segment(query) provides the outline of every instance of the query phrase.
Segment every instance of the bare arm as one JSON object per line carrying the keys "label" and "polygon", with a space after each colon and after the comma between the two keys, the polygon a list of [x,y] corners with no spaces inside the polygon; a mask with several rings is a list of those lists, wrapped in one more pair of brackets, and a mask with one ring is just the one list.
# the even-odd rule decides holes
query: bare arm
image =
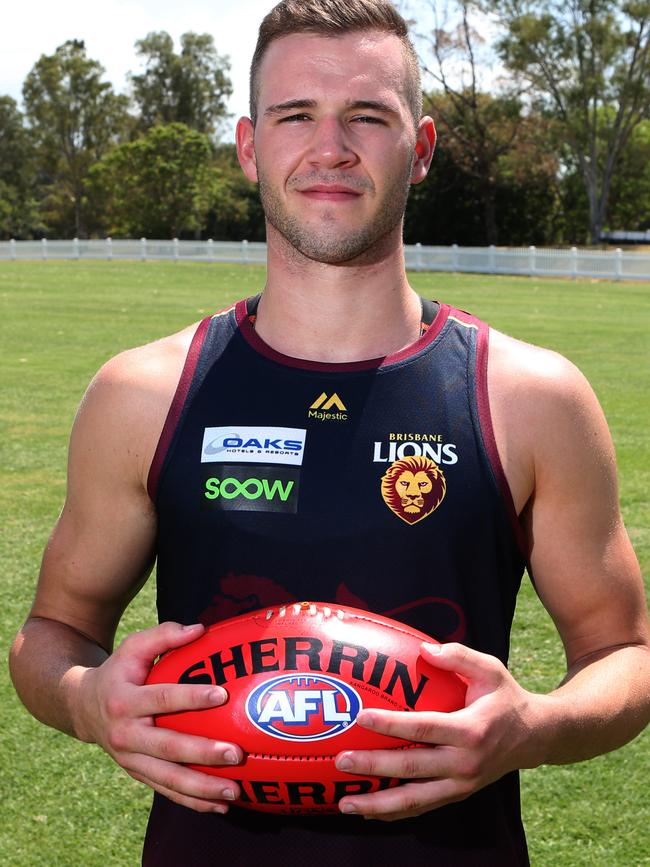
{"label": "bare arm", "polygon": [[381,751],[362,751],[340,754],[338,764],[341,769],[411,779],[408,784],[383,792],[341,800],[341,810],[389,820],[415,815],[464,798],[513,769],[579,761],[616,748],[635,737],[650,720],[650,638],[644,592],[640,571],[620,515],[613,445],[599,404],[582,375],[564,359],[499,335],[492,335],[489,385],[496,438],[508,480],[529,542],[533,577],[539,596],[553,618],[567,653],[567,673],[561,685],[548,695],[536,695],[522,688],[497,659],[456,644],[444,645],[441,651],[423,645],[423,657],[436,666],[461,673],[469,680],[466,709],[450,714],[362,711],[357,723],[397,736],[437,746],[396,755]]}
{"label": "bare arm", "polygon": [[579,761],[621,746],[641,731],[650,719],[650,642],[645,595],[641,573],[620,513],[614,449],[602,410],[585,378],[570,363],[552,354],[526,346],[526,356],[535,385],[527,401],[519,394],[519,410],[525,409],[526,434],[519,436],[523,447],[533,457],[534,489],[522,515],[530,546],[532,574],[538,594],[554,620],[566,651],[567,673],[561,685],[540,703],[540,751],[535,763],[561,763]]}
{"label": "bare arm", "polygon": [[183,341],[135,350],[113,360],[100,371],[88,390],[77,417],[71,439],[66,503],[45,551],[35,600],[28,620],[15,639],[10,661],[12,675],[19,695],[32,714],[45,723],[85,740],[99,743],[130,774],[184,805],[203,810],[225,811],[226,790],[235,788],[232,782],[192,771],[178,763],[228,764],[227,751],[240,758],[239,748],[202,738],[193,738],[155,728],[152,718],[156,712],[213,706],[226,700],[222,689],[180,685],[155,687],[142,685],[153,661],[161,652],[199,637],[204,627],[167,624],[130,636],[112,653],[116,628],[125,607],[141,587],[153,564],[156,527],[155,511],[146,493],[146,475],[182,363]]}

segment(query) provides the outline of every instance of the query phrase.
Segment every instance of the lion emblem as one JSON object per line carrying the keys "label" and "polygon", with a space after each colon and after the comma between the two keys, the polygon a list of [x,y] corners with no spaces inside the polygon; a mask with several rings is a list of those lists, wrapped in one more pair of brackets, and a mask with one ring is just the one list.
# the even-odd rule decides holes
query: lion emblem
{"label": "lion emblem", "polygon": [[441,504],[446,492],[446,481],[441,469],[435,462],[428,458],[420,456],[410,456],[393,462],[381,479],[381,492],[384,500],[393,513],[410,525],[415,524],[429,515]]}

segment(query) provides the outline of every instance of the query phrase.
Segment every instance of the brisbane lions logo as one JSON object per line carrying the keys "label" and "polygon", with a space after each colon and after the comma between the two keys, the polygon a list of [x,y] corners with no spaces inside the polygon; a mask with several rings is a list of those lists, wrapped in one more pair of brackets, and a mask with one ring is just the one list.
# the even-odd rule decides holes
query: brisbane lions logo
{"label": "brisbane lions logo", "polygon": [[384,500],[393,513],[407,523],[412,525],[425,518],[439,506],[446,494],[446,482],[442,471],[436,463],[430,459],[422,456],[410,456],[393,462],[381,479],[381,492]]}

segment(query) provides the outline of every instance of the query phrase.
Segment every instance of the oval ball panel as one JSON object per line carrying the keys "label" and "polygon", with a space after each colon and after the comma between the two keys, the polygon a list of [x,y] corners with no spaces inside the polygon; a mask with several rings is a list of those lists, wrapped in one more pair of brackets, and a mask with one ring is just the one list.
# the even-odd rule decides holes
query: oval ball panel
{"label": "oval ball panel", "polygon": [[237,780],[243,793],[239,805],[269,812],[314,814],[337,812],[336,802],[345,795],[393,786],[398,781],[348,774],[337,770],[333,760],[340,751],[351,749],[412,749],[419,745],[371,731],[356,724],[357,715],[364,707],[403,711],[453,711],[464,707],[466,684],[459,676],[429,666],[419,654],[421,641],[436,642],[430,637],[389,618],[348,607],[306,602],[252,612],[211,626],[198,640],[165,654],[153,667],[147,683],[219,684],[228,691],[228,701],[219,707],[157,716],[156,725],[240,745],[246,756],[242,764],[226,767],[199,766],[201,771]]}

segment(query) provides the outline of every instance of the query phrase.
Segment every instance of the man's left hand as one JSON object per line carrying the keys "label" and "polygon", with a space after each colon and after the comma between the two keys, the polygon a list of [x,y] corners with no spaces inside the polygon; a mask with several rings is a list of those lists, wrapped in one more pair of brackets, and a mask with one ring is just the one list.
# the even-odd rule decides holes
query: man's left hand
{"label": "man's left hand", "polygon": [[338,804],[342,812],[388,821],[416,816],[449,803],[462,800],[515,768],[532,767],[540,763],[536,755],[535,704],[544,697],[532,694],[520,687],[502,663],[496,658],[454,643],[437,646],[424,643],[420,652],[424,660],[437,668],[453,671],[464,677],[468,683],[465,708],[455,712],[399,712],[375,709],[361,711],[356,723],[374,731],[429,746],[407,749],[346,751],[339,754],[336,763],[338,768],[347,772],[397,778],[404,781],[397,787],[370,794],[346,797]]}

